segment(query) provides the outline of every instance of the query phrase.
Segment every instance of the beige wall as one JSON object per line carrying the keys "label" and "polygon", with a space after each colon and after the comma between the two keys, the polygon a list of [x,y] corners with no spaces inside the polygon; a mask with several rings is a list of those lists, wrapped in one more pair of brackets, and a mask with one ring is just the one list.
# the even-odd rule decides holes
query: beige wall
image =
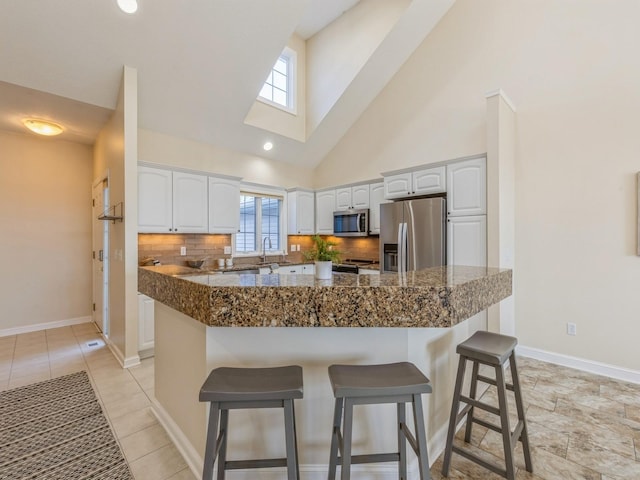
{"label": "beige wall", "polygon": [[[486,92],[501,87],[516,104],[515,243],[516,332],[522,345],[638,370],[637,340],[640,336],[640,294],[640,259],[635,254],[635,172],[639,170],[640,62],[636,61],[640,34],[636,21],[640,16],[640,3],[634,0],[620,0],[614,3],[591,0],[574,2],[550,0],[458,0],[440,23],[316,171],[315,188],[370,178],[383,171],[486,152]],[[577,337],[566,336],[567,321],[577,322]]]}
{"label": "beige wall", "polygon": [[109,244],[109,340],[119,361],[128,366],[139,362],[137,347],[137,170],[137,71],[128,67],[124,67],[122,81],[115,112],[101,131],[94,147],[94,178],[98,179],[108,172],[111,206],[123,202],[124,221],[110,224]]}
{"label": "beige wall", "polygon": [[309,187],[311,183],[311,169],[297,167],[293,165],[253,156],[219,147],[172,136],[148,130],[139,129],[138,135],[139,147],[139,160],[164,165],[178,167],[200,171],[241,177],[245,181],[288,188],[297,186]]}
{"label": "beige wall", "polygon": [[4,330],[84,317],[87,321],[91,315],[91,196],[92,154],[90,146],[51,139],[39,138],[32,135],[0,132],[0,260],[0,336]]}

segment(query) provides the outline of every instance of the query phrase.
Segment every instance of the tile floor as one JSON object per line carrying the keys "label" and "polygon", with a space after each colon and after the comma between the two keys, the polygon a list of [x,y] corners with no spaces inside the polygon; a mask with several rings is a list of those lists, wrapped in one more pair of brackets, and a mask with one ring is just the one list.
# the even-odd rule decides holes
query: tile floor
{"label": "tile floor", "polygon": [[[534,475],[525,471],[520,446],[516,451],[517,480],[556,480],[579,479],[599,480],[640,479],[640,386],[525,358],[518,358],[534,465]],[[81,370],[87,371],[129,463],[136,480],[195,480],[185,462],[151,412],[150,399],[153,394],[153,359],[143,360],[142,365],[123,371],[103,342],[92,323],[0,338],[0,390],[21,386]],[[486,459],[499,463],[502,456],[500,435],[475,424],[471,448]],[[449,478],[490,480],[501,478],[454,454]],[[431,469],[433,480],[440,480],[441,456]],[[498,405],[492,388],[485,393],[483,400]],[[513,402],[509,412],[516,412]]]}

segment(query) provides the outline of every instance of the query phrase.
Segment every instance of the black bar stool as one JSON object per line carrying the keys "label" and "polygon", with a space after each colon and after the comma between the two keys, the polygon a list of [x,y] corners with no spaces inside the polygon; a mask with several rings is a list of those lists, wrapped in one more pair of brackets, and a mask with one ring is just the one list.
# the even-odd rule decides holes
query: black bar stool
{"label": "black bar stool", "polygon": [[[526,469],[529,473],[533,471],[529,446],[525,416],[515,357],[516,338],[484,331],[478,331],[457,347],[457,352],[460,356],[442,470],[442,474],[447,478],[449,471],[452,452],[457,453],[474,462],[510,480],[515,480],[515,467],[513,457],[514,449],[517,441],[522,441]],[[465,442],[470,443],[473,422],[502,434],[506,468],[503,469],[478,457],[467,450],[452,444],[456,427],[466,415]],[[476,399],[478,381],[495,386],[497,390],[499,408],[494,407],[481,402]],[[518,415],[518,422],[513,432],[510,428],[506,395],[507,390],[513,391]],[[476,407],[500,417],[500,427],[473,416]],[[471,361],[473,365],[469,397],[461,394],[467,361]],[[479,364],[491,366],[495,369],[495,380],[479,374]],[[503,368],[509,360],[512,379],[512,384],[506,384]],[[465,406],[458,414],[460,402],[465,402]]]}
{"label": "black bar stool", "polygon": [[[328,370],[335,399],[335,405],[328,480],[335,480],[337,465],[341,465],[341,480],[349,480],[351,464],[399,461],[399,479],[407,480],[406,444],[407,440],[417,455],[421,480],[430,479],[425,428],[421,395],[432,391],[428,378],[412,363],[402,362],[398,363],[377,365],[331,365]],[[361,455],[351,455],[353,405],[376,404],[382,403],[397,403],[398,441],[398,452]],[[415,438],[405,424],[406,405],[407,401],[412,403],[415,426]],[[343,428],[341,433],[341,422],[344,410]]]}
{"label": "black bar stool", "polygon": [[[303,385],[302,368],[298,365],[268,368],[239,368],[223,367],[212,370],[202,387],[199,396],[200,402],[211,402],[210,409],[202,480],[213,480],[214,461],[218,460],[218,480],[224,480],[226,470],[251,468],[287,467],[287,480],[299,480],[299,471],[295,419],[294,400],[303,398]],[[226,460],[226,455],[229,409],[277,408],[284,408],[286,458],[232,461]]]}

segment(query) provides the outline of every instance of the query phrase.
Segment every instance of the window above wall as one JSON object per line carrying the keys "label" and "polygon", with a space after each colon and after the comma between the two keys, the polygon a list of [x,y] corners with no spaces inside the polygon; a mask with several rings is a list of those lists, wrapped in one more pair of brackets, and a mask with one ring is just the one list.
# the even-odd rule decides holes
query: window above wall
{"label": "window above wall", "polygon": [[295,100],[296,64],[296,54],[291,48],[286,48],[277,60],[268,75],[258,97],[258,100],[291,113],[295,113],[296,109]]}
{"label": "window above wall", "polygon": [[267,255],[284,254],[286,250],[286,234],[284,226],[284,197],[276,195],[248,192],[241,192],[240,201],[240,226],[239,231],[235,236],[235,247],[234,255],[239,256],[247,255],[252,256],[261,255],[263,251],[263,245]]}

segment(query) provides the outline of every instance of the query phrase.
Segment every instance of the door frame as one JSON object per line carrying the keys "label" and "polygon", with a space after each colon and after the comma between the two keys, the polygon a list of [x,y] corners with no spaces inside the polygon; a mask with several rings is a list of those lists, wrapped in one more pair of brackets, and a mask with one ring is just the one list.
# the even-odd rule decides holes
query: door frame
{"label": "door frame", "polygon": [[[92,311],[92,319],[105,338],[108,338],[109,334],[109,246],[110,222],[93,218],[92,223],[92,300],[94,304]],[[97,227],[102,231],[102,249],[103,253],[102,266],[102,274],[101,291],[97,291],[95,282],[96,274],[95,270],[99,264],[96,260],[99,254],[94,243]],[[107,170],[104,174],[99,176],[92,184],[92,201],[94,189],[101,184],[107,184],[103,189],[103,211],[107,211],[110,206],[109,195],[109,171]],[[98,295],[102,298],[102,324],[96,323],[96,315],[95,306]],[[92,207],[92,214],[94,212]]]}

